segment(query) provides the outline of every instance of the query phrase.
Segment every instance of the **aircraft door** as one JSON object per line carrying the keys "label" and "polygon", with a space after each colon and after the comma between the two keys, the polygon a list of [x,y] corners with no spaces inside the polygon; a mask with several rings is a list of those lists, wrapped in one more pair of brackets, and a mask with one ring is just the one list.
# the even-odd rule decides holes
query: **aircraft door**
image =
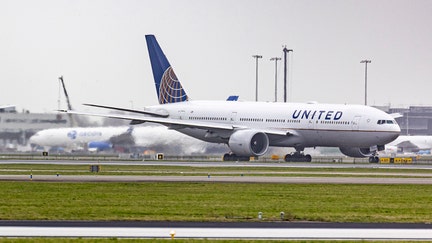
{"label": "aircraft door", "polygon": [[312,129],[311,130],[315,129],[315,120],[309,120],[308,123],[308,129]]}
{"label": "aircraft door", "polygon": [[356,116],[353,118],[352,125],[352,130],[356,131],[359,130],[361,116]]}
{"label": "aircraft door", "polygon": [[182,120],[186,119],[185,118],[185,110],[179,110],[178,115],[179,115],[179,119]]}
{"label": "aircraft door", "polygon": [[315,142],[316,143],[320,143],[322,140],[323,133],[318,129],[315,129],[318,127],[317,120],[313,119],[309,119],[311,120],[308,120],[308,130],[309,130],[308,134],[310,134],[310,135],[309,139]]}
{"label": "aircraft door", "polygon": [[231,115],[230,119],[231,123],[235,123],[237,118],[237,112],[232,112]]}

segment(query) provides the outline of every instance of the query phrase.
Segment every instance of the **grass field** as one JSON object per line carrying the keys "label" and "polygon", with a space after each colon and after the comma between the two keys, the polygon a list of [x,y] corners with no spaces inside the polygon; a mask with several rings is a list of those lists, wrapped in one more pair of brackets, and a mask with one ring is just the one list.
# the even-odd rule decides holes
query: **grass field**
{"label": "grass field", "polygon": [[257,220],[258,211],[263,213],[263,220],[269,221],[280,220],[280,212],[285,212],[285,220],[300,221],[355,222],[417,222],[428,223],[432,222],[432,185],[379,185],[299,184],[254,184],[232,183],[172,183],[168,182],[154,183],[79,183],[39,182],[29,181],[27,182],[0,182],[0,219],[5,220],[157,220],[180,221],[246,221]]}

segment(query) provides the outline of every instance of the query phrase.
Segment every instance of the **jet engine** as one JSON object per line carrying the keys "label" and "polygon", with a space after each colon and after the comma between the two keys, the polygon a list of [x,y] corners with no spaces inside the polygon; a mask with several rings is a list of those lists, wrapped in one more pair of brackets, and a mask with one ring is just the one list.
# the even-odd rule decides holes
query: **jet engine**
{"label": "jet engine", "polygon": [[89,151],[102,151],[106,150],[111,149],[113,145],[111,143],[102,141],[93,141],[88,143],[88,147]]}
{"label": "jet engine", "polygon": [[264,155],[267,151],[269,147],[269,141],[268,137],[265,133],[254,130],[238,130],[231,135],[229,139],[228,144],[233,153],[239,156],[259,156]]}
{"label": "jet engine", "polygon": [[341,147],[339,148],[342,153],[347,156],[360,158],[372,156],[373,153],[374,152],[369,149],[371,148],[359,148],[345,147]]}

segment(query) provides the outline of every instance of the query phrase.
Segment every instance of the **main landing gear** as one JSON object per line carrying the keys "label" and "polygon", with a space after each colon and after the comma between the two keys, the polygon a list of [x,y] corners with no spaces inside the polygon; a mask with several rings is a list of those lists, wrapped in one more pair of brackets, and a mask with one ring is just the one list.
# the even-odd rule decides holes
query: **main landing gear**
{"label": "main landing gear", "polygon": [[306,154],[306,155],[302,152],[297,151],[297,152],[290,154],[286,154],[285,157],[285,161],[288,162],[311,162],[312,160],[311,156],[308,154]]}
{"label": "main landing gear", "polygon": [[230,153],[225,153],[223,157],[223,161],[249,161],[250,159],[250,157],[246,156],[237,156],[236,154]]}

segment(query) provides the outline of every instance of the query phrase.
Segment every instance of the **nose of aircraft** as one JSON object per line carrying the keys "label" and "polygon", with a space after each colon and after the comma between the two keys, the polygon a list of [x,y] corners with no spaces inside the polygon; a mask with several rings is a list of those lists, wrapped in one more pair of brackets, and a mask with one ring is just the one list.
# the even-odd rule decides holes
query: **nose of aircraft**
{"label": "nose of aircraft", "polygon": [[397,122],[393,120],[394,122],[394,124],[389,124],[388,129],[389,133],[388,134],[388,138],[389,142],[391,142],[398,138],[399,134],[400,136],[401,129]]}
{"label": "nose of aircraft", "polygon": [[386,122],[387,125],[389,125],[388,128],[389,130],[398,134],[399,135],[401,131],[401,129],[399,125],[396,121],[392,115],[388,114],[386,114],[387,116],[387,118],[389,122]]}
{"label": "nose of aircraft", "polygon": [[398,138],[400,134],[400,129],[399,132],[391,134],[388,136],[389,143],[393,141]]}
{"label": "nose of aircraft", "polygon": [[396,132],[398,132],[399,135],[401,131],[401,130],[400,126],[397,124],[396,124],[395,128]]}
{"label": "nose of aircraft", "polygon": [[39,134],[40,133],[36,133],[30,137],[28,141],[30,144],[37,144],[39,139],[38,140]]}

